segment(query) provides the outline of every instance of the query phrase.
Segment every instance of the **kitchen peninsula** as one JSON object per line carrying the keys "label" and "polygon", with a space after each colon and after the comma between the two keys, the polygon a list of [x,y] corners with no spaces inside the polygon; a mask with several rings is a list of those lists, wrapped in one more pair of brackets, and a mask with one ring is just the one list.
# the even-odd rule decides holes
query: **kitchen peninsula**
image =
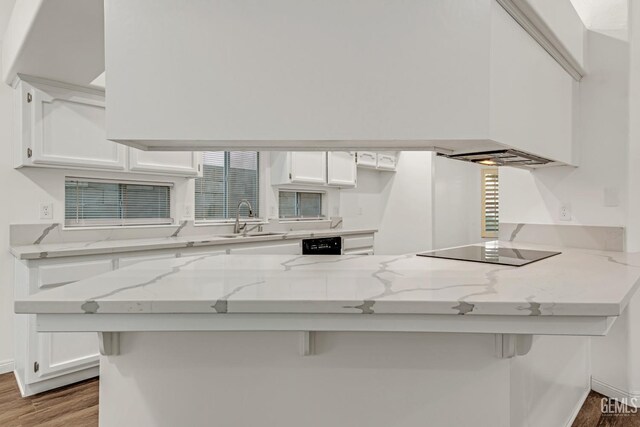
{"label": "kitchen peninsula", "polygon": [[640,254],[547,247],[518,243],[520,249],[560,250],[563,254],[519,268],[404,255],[384,256],[202,255],[141,263],[16,300],[16,313],[36,313],[39,331],[98,332],[101,338],[100,426],[133,425],[268,425],[291,426],[361,425],[378,426],[455,425],[519,426],[535,419],[535,425],[562,425],[571,419],[588,390],[587,336],[604,335],[632,298],[640,280]]}

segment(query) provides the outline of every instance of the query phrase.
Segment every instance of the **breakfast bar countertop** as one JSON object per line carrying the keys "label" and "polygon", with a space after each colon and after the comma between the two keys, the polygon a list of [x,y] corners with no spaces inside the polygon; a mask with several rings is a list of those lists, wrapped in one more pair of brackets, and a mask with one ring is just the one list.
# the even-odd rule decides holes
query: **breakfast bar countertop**
{"label": "breakfast bar countertop", "polygon": [[402,314],[422,315],[426,314],[475,316],[492,315],[525,316],[619,316],[640,284],[640,254],[586,250],[500,242],[502,246],[559,251],[563,254],[521,267],[514,267],[422,257],[412,254],[397,256],[370,256],[356,255],[322,256],[268,255],[204,255],[167,260],[148,261],[15,300],[16,313],[59,314],[168,314],[172,313],[229,314],[348,314],[357,315]]}

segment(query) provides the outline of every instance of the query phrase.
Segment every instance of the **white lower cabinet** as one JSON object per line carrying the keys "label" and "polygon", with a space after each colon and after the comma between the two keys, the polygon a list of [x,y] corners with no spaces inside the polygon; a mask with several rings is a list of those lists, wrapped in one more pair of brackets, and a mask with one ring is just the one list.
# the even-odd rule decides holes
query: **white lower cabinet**
{"label": "white lower cabinet", "polygon": [[346,236],[343,239],[343,254],[348,255],[374,255],[374,238],[373,234],[366,235]]}
{"label": "white lower cabinet", "polygon": [[[57,333],[37,332],[36,318],[32,315],[17,315],[16,320],[16,353],[15,358],[16,372],[21,391],[25,395],[31,395],[97,375],[99,357],[97,335],[92,333]],[[68,284],[113,270],[113,263],[110,257],[100,259],[94,258],[81,261],[79,257],[51,261],[47,260],[37,261],[15,261],[14,275],[16,296],[33,295],[43,290]]]}
{"label": "white lower cabinet", "polygon": [[[32,382],[66,373],[74,372],[89,368],[97,364],[99,357],[97,335],[92,333],[36,333],[34,338],[38,341],[34,343],[36,350],[33,354],[33,375],[28,376]],[[102,259],[83,262],[62,262],[54,264],[47,264],[37,267],[36,271],[38,288],[48,288],[60,286],[108,272],[114,269],[112,259]],[[33,328],[35,333],[35,324]]]}

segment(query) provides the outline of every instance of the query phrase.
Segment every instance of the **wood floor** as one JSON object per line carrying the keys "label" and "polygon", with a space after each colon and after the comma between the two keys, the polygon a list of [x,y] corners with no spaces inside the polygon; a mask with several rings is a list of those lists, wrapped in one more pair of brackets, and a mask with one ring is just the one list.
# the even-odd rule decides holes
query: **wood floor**
{"label": "wood floor", "polygon": [[591,391],[574,422],[572,427],[640,427],[640,409],[634,414],[630,409],[625,407],[611,413],[602,413],[601,408],[602,399],[608,399],[604,396],[598,393]]}
{"label": "wood floor", "polygon": [[26,398],[21,398],[13,373],[0,375],[0,427],[32,427],[36,426],[57,427],[89,427],[98,425],[98,379],[96,378]]}
{"label": "wood floor", "polygon": [[[0,378],[0,427],[33,427],[37,426],[54,427],[90,427],[98,425],[98,379],[93,379],[27,398],[21,398],[13,374],[2,374]],[[587,398],[572,427],[640,427],[640,410],[635,413],[622,413],[602,414],[601,409],[601,403],[604,396],[592,391]]]}

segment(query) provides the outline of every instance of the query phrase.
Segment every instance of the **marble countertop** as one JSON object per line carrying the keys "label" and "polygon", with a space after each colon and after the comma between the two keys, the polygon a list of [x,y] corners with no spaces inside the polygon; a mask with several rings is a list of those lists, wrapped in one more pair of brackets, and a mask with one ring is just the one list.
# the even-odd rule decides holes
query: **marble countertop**
{"label": "marble countertop", "polygon": [[163,249],[240,244],[254,242],[262,242],[332,236],[342,236],[375,233],[376,229],[320,229],[318,230],[309,230],[282,232],[276,234],[246,237],[226,238],[219,235],[204,236],[186,236],[112,240],[107,239],[85,242],[50,243],[46,244],[16,245],[10,247],[11,254],[16,258],[25,260],[74,256],[104,254]]}
{"label": "marble countertop", "polygon": [[413,256],[384,256],[203,255],[172,260],[149,261],[16,300],[16,313],[84,314],[183,313],[249,313],[422,314],[538,316],[619,316],[638,287],[640,276],[640,254],[573,249],[504,242],[503,246],[547,250],[560,250],[563,254],[521,267],[514,267]]}

